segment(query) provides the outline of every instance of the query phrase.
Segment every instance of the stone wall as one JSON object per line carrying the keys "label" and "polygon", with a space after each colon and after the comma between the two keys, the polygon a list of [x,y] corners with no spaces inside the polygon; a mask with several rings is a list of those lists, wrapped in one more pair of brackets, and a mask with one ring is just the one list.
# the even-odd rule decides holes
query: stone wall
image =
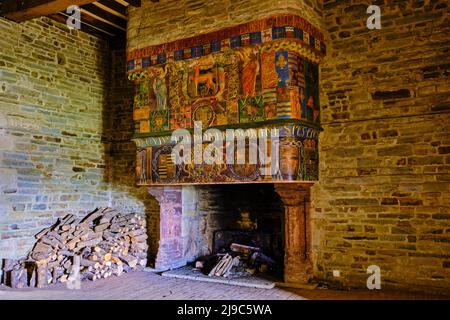
{"label": "stone wall", "polygon": [[[312,203],[315,222],[315,277],[338,285],[365,287],[367,278],[366,268],[373,264],[381,267],[382,287],[387,287],[450,292],[450,177],[448,173],[450,166],[450,68],[449,9],[447,1],[341,1],[324,1],[324,23],[328,31],[328,55],[321,69],[321,99],[323,132],[320,137],[320,183],[314,187]],[[382,12],[382,30],[368,30],[366,26],[366,7],[372,3],[380,5]],[[333,279],[332,270],[340,270],[341,276]]]}
{"label": "stone wall", "polygon": [[34,234],[55,221],[57,217],[68,213],[83,214],[97,206],[106,206],[110,204],[110,195],[105,179],[105,150],[101,141],[103,128],[102,112],[106,99],[105,91],[109,64],[107,43],[80,32],[68,32],[65,27],[46,19],[38,19],[19,24],[0,18],[0,117],[1,121],[0,164],[1,183],[0,198],[0,257],[18,258],[26,254],[34,242]]}
{"label": "stone wall", "polygon": [[[68,213],[83,215],[99,206],[113,206],[125,212],[147,212],[149,217],[156,204],[145,190],[134,188],[134,144],[128,140],[133,132],[129,86],[125,73],[125,51],[110,51],[106,42],[82,32],[68,31],[66,27],[47,18],[42,18],[19,24],[0,18],[0,232],[0,258],[18,258],[26,255],[34,243],[34,236],[37,232],[55,222],[57,218]],[[150,234],[157,236],[157,232],[150,230]],[[151,220],[150,229],[156,224]]]}

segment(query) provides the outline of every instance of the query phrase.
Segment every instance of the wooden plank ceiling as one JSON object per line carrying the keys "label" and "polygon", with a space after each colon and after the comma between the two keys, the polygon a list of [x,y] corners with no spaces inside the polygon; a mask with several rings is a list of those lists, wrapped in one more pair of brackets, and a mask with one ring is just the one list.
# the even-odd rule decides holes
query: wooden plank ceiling
{"label": "wooden plank ceiling", "polygon": [[[95,1],[89,0],[0,0],[0,15],[17,22],[21,22],[42,16],[47,16],[55,20],[65,24],[69,16],[66,12],[67,8],[72,5],[76,5],[80,7],[81,11],[81,30],[116,42],[120,42],[124,40],[126,35],[127,17],[127,7],[132,6],[139,7],[141,4],[141,0],[99,0]],[[157,3],[160,0],[150,0]]]}

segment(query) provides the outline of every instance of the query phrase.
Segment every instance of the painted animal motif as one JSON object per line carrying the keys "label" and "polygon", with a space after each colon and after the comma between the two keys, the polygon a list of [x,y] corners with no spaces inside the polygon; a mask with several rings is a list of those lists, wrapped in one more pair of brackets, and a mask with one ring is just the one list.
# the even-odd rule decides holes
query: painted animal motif
{"label": "painted animal motif", "polygon": [[224,68],[220,67],[217,68],[218,78],[218,83],[219,81],[218,88],[218,92],[216,95],[218,101],[224,101],[225,99],[223,95],[224,95],[225,89],[225,72]]}
{"label": "painted animal motif", "polygon": [[208,92],[214,93],[216,90],[216,85],[214,81],[214,80],[216,76],[214,72],[212,70],[204,73],[201,73],[200,67],[197,63],[193,67],[193,74],[192,79],[194,86],[194,95],[198,97],[198,88],[200,84],[204,84],[206,89],[206,93],[210,93]]}

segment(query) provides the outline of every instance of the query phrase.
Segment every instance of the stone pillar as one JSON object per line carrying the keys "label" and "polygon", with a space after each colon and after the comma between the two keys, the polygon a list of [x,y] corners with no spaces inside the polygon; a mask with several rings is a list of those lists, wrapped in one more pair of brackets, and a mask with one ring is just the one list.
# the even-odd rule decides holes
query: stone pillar
{"label": "stone pillar", "polygon": [[155,263],[155,269],[161,270],[165,270],[179,267],[184,265],[185,263],[183,252],[182,223],[182,187],[178,186],[160,186],[156,187],[148,187],[148,193],[155,197],[160,206],[160,237],[157,256]]}
{"label": "stone pillar", "polygon": [[309,196],[311,184],[296,184],[290,183],[288,184],[275,184],[275,190],[279,195],[284,205],[285,214],[284,215],[284,248],[285,252],[284,265],[284,281],[290,283],[307,284],[312,277],[311,246],[311,232],[309,206],[310,201]]}

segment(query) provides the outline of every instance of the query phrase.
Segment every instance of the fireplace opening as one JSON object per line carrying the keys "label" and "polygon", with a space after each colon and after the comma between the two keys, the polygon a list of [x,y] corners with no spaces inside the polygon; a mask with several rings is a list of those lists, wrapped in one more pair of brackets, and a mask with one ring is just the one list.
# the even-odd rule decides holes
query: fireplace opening
{"label": "fireplace opening", "polygon": [[[156,271],[168,272],[187,265],[195,266],[196,262],[206,257],[221,258],[228,254],[234,259],[236,253],[246,248],[251,251],[244,258],[262,259],[267,266],[262,267],[279,278],[282,272],[282,281],[286,283],[309,283],[312,279],[311,246],[310,184],[280,183],[276,184],[245,184],[149,187],[148,191],[157,199],[160,208],[159,239],[155,262]],[[208,269],[203,273],[197,270],[196,276],[202,276]],[[230,257],[226,256],[227,262],[230,263]]]}
{"label": "fireplace opening", "polygon": [[282,277],[284,256],[283,243],[283,215],[284,211],[283,204],[279,196],[275,191],[273,184],[258,184],[248,185],[242,184],[240,185],[217,185],[202,188],[200,196],[198,209],[204,217],[204,239],[208,248],[208,254],[206,258],[213,256],[211,263],[203,263],[205,256],[195,261],[200,262],[196,266],[204,268],[203,272],[207,274],[224,254],[233,257],[239,257],[240,263],[230,273],[237,272],[246,273],[267,273],[275,276]]}
{"label": "fireplace opening", "polygon": [[[283,280],[284,252],[284,206],[273,184],[241,184],[239,185],[209,185],[181,187],[166,187],[162,189],[149,188],[149,192],[155,195],[160,204],[160,237],[155,269],[166,270],[162,275],[198,278],[199,274],[207,277],[228,279],[256,277],[278,281]],[[223,259],[222,263],[221,273],[213,270]]]}

